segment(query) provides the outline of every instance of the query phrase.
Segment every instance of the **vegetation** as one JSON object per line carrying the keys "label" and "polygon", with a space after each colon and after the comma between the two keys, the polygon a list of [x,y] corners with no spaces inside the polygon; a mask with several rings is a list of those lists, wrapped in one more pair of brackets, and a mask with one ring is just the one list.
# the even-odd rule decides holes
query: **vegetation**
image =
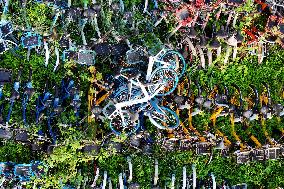
{"label": "vegetation", "polygon": [[[223,179],[231,180],[232,184],[247,183],[250,188],[269,188],[284,187],[284,160],[280,160],[260,162],[254,162],[238,165],[233,157],[224,157],[216,151],[211,163],[208,156],[196,156],[192,151],[184,151],[166,152],[156,146],[151,156],[130,151],[119,153],[102,148],[98,154],[85,154],[81,152],[82,146],[81,140],[96,141],[96,136],[105,134],[101,130],[108,130],[107,123],[100,125],[96,123],[88,128],[87,120],[83,120],[79,128],[69,128],[58,126],[62,136],[59,141],[61,145],[55,149],[54,153],[50,155],[44,154],[34,154],[27,146],[9,141],[2,144],[0,148],[0,161],[12,161],[18,163],[27,163],[33,160],[42,160],[45,164],[49,174],[41,178],[36,178],[29,184],[31,188],[35,184],[45,185],[41,188],[60,187],[67,183],[77,185],[82,184],[87,176],[91,181],[94,176],[94,163],[102,170],[107,170],[114,184],[118,182],[118,174],[122,171],[128,169],[126,157],[131,156],[133,160],[134,174],[134,181],[140,183],[145,189],[151,186],[154,173],[154,158],[159,160],[159,185],[169,185],[171,174],[175,174],[178,181],[182,178],[182,167],[186,166],[187,170],[191,170],[191,165],[196,163],[198,177],[203,178],[213,171],[219,181]],[[203,87],[217,84],[223,86],[239,85],[244,97],[249,95],[249,85],[253,83],[259,91],[263,90],[261,82],[265,82],[269,84],[273,101],[284,104],[284,100],[282,94],[284,78],[284,50],[275,47],[270,47],[270,54],[260,66],[257,62],[257,57],[250,56],[244,48],[240,53],[240,55],[234,62],[224,65],[221,57],[213,66],[205,70],[199,69],[191,74],[191,81],[199,80]],[[0,67],[13,70],[15,76],[21,66],[23,71],[21,79],[22,86],[27,79],[30,66],[33,71],[33,83],[36,93],[27,109],[29,122],[35,122],[35,100],[43,92],[46,80],[59,85],[62,78],[72,78],[80,82],[80,87],[82,98],[82,112],[87,109],[87,92],[90,86],[91,73],[87,67],[77,65],[73,62],[61,63],[57,71],[53,72],[55,57],[51,57],[49,66],[44,67],[44,55],[39,52],[39,54],[32,50],[30,61],[26,60],[26,49],[18,48],[16,52],[17,56],[10,52],[5,53],[0,61]],[[51,9],[44,5],[28,4],[27,18],[32,27],[42,34],[48,32],[51,22]],[[165,21],[165,30],[161,31],[155,29],[151,32],[146,32],[130,38],[131,42],[145,45],[150,49],[164,43],[165,36],[174,26],[174,21]],[[99,57],[96,64],[97,73],[96,78],[101,81],[107,73],[111,73],[110,60]],[[14,2],[11,6],[14,13],[7,16],[17,25],[22,26],[26,25],[20,13],[20,3]],[[216,127],[220,129],[234,142],[230,129],[229,118],[221,118],[217,123]],[[202,131],[210,124],[209,115],[205,114],[193,119],[194,124]],[[114,13],[108,10],[101,16],[106,18],[101,31],[106,32],[110,29],[115,18]],[[22,128],[21,102],[17,101],[14,108],[11,122],[17,122]],[[275,129],[283,128],[283,120],[273,119],[266,121],[266,127],[269,133],[273,133]],[[251,123],[250,129],[261,141],[265,141],[265,137],[260,128],[260,123],[256,121]],[[74,115],[63,113],[58,123],[69,123],[75,121]],[[237,131],[244,141],[250,141],[249,136],[241,129],[241,125],[236,124]],[[30,125],[29,130],[35,134],[40,128],[45,128],[47,123],[43,122],[38,125]],[[125,0],[126,8],[141,4],[141,0]],[[81,40],[78,36],[78,31],[74,29],[70,35],[79,45]],[[5,85],[3,90],[6,97],[10,96],[12,85]],[[249,26],[251,19],[246,18],[239,24],[241,28]],[[194,62],[187,62],[188,73],[195,67]],[[250,13],[254,7],[250,6],[249,1],[244,8]],[[143,20],[143,15],[137,12],[134,18]],[[91,27],[86,38],[90,39],[93,35]],[[126,34],[132,32],[119,29],[120,33]],[[77,5],[84,2],[78,0],[73,3]],[[156,132],[148,123],[146,127]],[[4,112],[8,112],[8,104],[4,108]],[[144,28],[147,24],[143,24],[139,27]],[[71,24],[71,28],[78,28]],[[109,41],[116,41],[110,37]],[[59,27],[58,32],[62,32]],[[197,94],[197,89],[193,92]]]}

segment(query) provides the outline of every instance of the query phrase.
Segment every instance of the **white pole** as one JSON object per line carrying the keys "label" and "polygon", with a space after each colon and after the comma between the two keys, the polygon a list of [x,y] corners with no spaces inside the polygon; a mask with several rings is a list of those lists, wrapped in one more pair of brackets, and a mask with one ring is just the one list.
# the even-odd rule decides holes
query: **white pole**
{"label": "white pole", "polygon": [[148,0],[145,0],[144,8],[143,13],[147,12],[148,6]]}
{"label": "white pole", "polygon": [[239,15],[238,14],[240,13],[236,13],[234,18],[233,21],[233,27],[235,27],[237,20]]}
{"label": "white pole", "polygon": [[206,66],[204,53],[202,49],[199,45],[197,45],[197,49],[200,55],[200,58],[201,66],[204,70]]}
{"label": "white pole", "polygon": [[216,181],[215,177],[213,173],[211,173],[211,175],[213,183],[213,189],[216,189]]}
{"label": "white pole", "polygon": [[109,189],[112,189],[112,185],[111,178],[109,178],[108,181],[109,185]]}
{"label": "white pole", "polygon": [[95,177],[93,182],[91,186],[92,187],[96,187],[96,182],[99,176],[99,168],[97,168]]}
{"label": "white pole", "polygon": [[55,72],[57,68],[58,67],[60,62],[59,63],[60,58],[59,55],[59,51],[57,47],[55,47],[55,53],[57,58],[56,59],[56,63],[53,71]]}
{"label": "white pole", "polygon": [[238,47],[236,46],[234,46],[233,51],[233,60],[235,60],[236,59]]}
{"label": "white pole", "polygon": [[68,7],[71,7],[72,3],[72,0],[68,0]]}
{"label": "white pole", "polygon": [[93,19],[94,24],[96,32],[97,32],[99,39],[101,39],[101,34],[100,30],[98,26],[97,18],[97,14],[96,13]]}
{"label": "white pole", "polygon": [[222,50],[221,45],[217,50],[217,59],[221,54]]}
{"label": "white pole", "polygon": [[156,186],[158,181],[158,161],[159,160],[155,159],[155,164],[154,177],[154,186]]}
{"label": "white pole", "polygon": [[208,62],[208,66],[211,66],[212,62],[212,52],[210,48],[207,48],[207,52]]}
{"label": "white pole", "polygon": [[46,68],[48,66],[48,62],[50,57],[50,52],[48,46],[48,44],[45,40],[44,42],[45,56],[45,66]]}
{"label": "white pole", "polygon": [[124,4],[123,0],[118,1],[120,2],[120,10],[123,14],[124,12]]}
{"label": "white pole", "polygon": [[194,56],[197,57],[197,53],[195,48],[189,37],[186,37],[185,40],[187,43],[187,44],[191,51]]}
{"label": "white pole", "polygon": [[88,45],[87,44],[84,31],[84,28],[87,21],[84,19],[82,19],[83,25],[82,23],[81,32],[81,36],[83,43],[84,46]]}
{"label": "white pole", "polygon": [[122,173],[120,173],[119,176],[119,189],[124,189],[123,178],[122,177]]}
{"label": "white pole", "polygon": [[102,189],[105,189],[107,182],[107,171],[104,171],[104,177],[103,182]]}
{"label": "white pole", "polygon": [[196,188],[196,176],[197,178],[196,173],[196,167],[193,163],[192,167],[193,175],[193,186],[192,184],[193,188],[194,189]]}
{"label": "white pole", "polygon": [[230,12],[228,17],[226,25],[226,30],[228,28],[233,16],[234,12],[233,10],[232,12]]}
{"label": "white pole", "polygon": [[171,189],[174,189],[175,187],[175,174],[172,174],[172,180],[171,185]]}
{"label": "white pole", "polygon": [[127,161],[129,166],[129,175],[128,182],[129,184],[132,180],[133,176],[133,166],[131,160],[131,158],[129,157],[127,157]]}
{"label": "white pole", "polygon": [[185,189],[186,187],[186,168],[184,165],[183,170],[183,184],[182,189]]}
{"label": "white pole", "polygon": [[228,60],[230,56],[232,48],[231,47],[230,48],[228,44],[227,47],[226,54],[224,60],[224,64],[227,64],[228,62]]}

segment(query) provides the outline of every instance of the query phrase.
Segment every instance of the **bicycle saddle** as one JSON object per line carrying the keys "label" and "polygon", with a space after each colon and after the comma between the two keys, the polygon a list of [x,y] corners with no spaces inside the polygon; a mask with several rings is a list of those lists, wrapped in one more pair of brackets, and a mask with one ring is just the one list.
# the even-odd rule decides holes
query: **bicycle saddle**
{"label": "bicycle saddle", "polygon": [[139,113],[138,112],[132,113],[129,111],[127,112],[129,113],[131,122],[134,123],[138,120],[139,120]]}
{"label": "bicycle saddle", "polygon": [[263,115],[267,115],[270,111],[270,108],[268,106],[264,105],[265,106],[262,106],[260,111]]}
{"label": "bicycle saddle", "polygon": [[199,44],[201,48],[205,48],[206,47],[208,42],[203,34],[201,37],[200,35],[200,40]]}
{"label": "bicycle saddle", "polygon": [[84,147],[82,149],[83,152],[88,152],[86,153],[95,152],[99,152],[100,147],[96,144],[86,144],[88,145],[84,145]]}
{"label": "bicycle saddle", "polygon": [[223,25],[220,30],[216,33],[216,35],[218,38],[222,38],[223,39],[228,37],[228,34],[225,30]]}
{"label": "bicycle saddle", "polygon": [[91,18],[95,16],[93,15],[100,13],[101,9],[101,6],[100,5],[96,5],[92,8],[89,8],[84,10],[83,15],[85,17]]}
{"label": "bicycle saddle", "polygon": [[15,141],[27,143],[26,142],[30,141],[29,140],[29,136],[27,131],[26,130],[18,129],[16,130],[15,131]]}
{"label": "bicycle saddle", "polygon": [[0,69],[0,85],[6,83],[10,83],[11,82],[12,72],[9,70]]}
{"label": "bicycle saddle", "polygon": [[216,94],[215,99],[214,100],[216,105],[218,106],[225,107],[229,107],[228,102],[227,95],[223,94]]}
{"label": "bicycle saddle", "polygon": [[273,106],[273,110],[276,115],[279,116],[283,116],[284,114],[284,108],[282,104],[274,104]]}
{"label": "bicycle saddle", "polygon": [[196,31],[193,26],[192,28],[191,26],[189,33],[187,35],[188,38],[196,38],[198,33]]}
{"label": "bicycle saddle", "polygon": [[137,148],[140,146],[141,142],[141,138],[138,137],[134,135],[130,137],[130,145]]}
{"label": "bicycle saddle", "polygon": [[238,31],[235,37],[236,37],[238,43],[240,43],[244,41],[244,38],[239,31]]}
{"label": "bicycle saddle", "polygon": [[18,98],[20,98],[20,94],[19,91],[13,90],[12,94],[10,98],[10,100],[20,99]]}
{"label": "bicycle saddle", "polygon": [[35,92],[35,89],[33,88],[27,88],[26,87],[25,92],[29,97],[30,99],[32,95],[33,96]]}
{"label": "bicycle saddle", "polygon": [[243,112],[243,116],[248,119],[251,118],[252,114],[253,116],[253,112],[250,108],[249,110],[247,110]]}
{"label": "bicycle saddle", "polygon": [[0,128],[0,138],[3,139],[10,139],[14,136],[13,135],[12,131],[6,130],[7,129]]}
{"label": "bicycle saddle", "polygon": [[137,183],[131,183],[128,187],[128,189],[139,189],[140,187],[141,186]]}
{"label": "bicycle saddle", "polygon": [[185,97],[181,96],[178,96],[178,95],[174,97],[174,102],[178,104],[179,105],[180,105],[185,102]]}
{"label": "bicycle saddle", "polygon": [[219,41],[218,41],[216,37],[214,37],[212,41],[209,45],[210,48],[214,49],[218,49],[221,45]]}
{"label": "bicycle saddle", "polygon": [[211,109],[213,106],[214,105],[213,100],[209,99],[205,99],[207,100],[203,103],[203,107],[208,108],[206,109]]}

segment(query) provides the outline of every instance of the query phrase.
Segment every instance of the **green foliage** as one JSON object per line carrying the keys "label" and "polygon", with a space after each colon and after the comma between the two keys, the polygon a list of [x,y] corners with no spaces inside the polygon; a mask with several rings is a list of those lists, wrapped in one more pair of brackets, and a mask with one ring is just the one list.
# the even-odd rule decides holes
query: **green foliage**
{"label": "green foliage", "polygon": [[37,31],[46,32],[50,28],[52,20],[51,19],[51,10],[47,6],[43,4],[38,3],[30,6],[28,8],[27,12],[28,22],[32,24],[32,27],[36,28]]}
{"label": "green foliage", "polygon": [[[62,137],[58,141],[59,145],[51,156],[46,156],[32,154],[28,146],[11,142],[4,143],[0,148],[0,161],[11,161],[19,163],[27,163],[34,159],[43,159],[48,168],[48,174],[41,178],[35,178],[30,185],[37,183],[44,188],[60,188],[63,184],[68,183],[79,185],[85,176],[93,177],[91,162],[96,162],[101,170],[107,170],[114,184],[118,182],[118,174],[128,169],[125,156],[132,156],[134,171],[134,181],[140,183],[144,189],[151,187],[154,173],[154,158],[159,159],[160,175],[159,186],[169,185],[171,174],[176,174],[177,180],[181,180],[183,166],[187,167],[188,172],[191,172],[191,164],[196,164],[199,178],[205,178],[213,171],[219,181],[224,178],[231,180],[233,184],[247,182],[250,188],[258,188],[262,187],[273,188],[284,186],[283,160],[262,162],[254,162],[242,165],[237,165],[233,157],[225,158],[216,152],[210,164],[208,156],[196,156],[192,151],[180,152],[166,152],[155,145],[153,155],[137,154],[130,151],[120,155],[113,149],[103,149],[96,155],[88,155],[81,152],[82,145],[80,141],[84,138],[95,140],[100,133],[103,137],[109,130],[109,124],[106,120],[103,124],[96,122],[90,126],[83,122],[81,128],[87,127],[82,133],[79,129],[64,127],[61,123],[71,124],[76,121],[73,113],[62,113],[56,124]],[[241,88],[244,97],[249,94],[249,84],[254,84],[258,90],[262,91],[261,81],[269,84],[273,101],[283,103],[283,99],[279,94],[283,86],[284,76],[283,60],[284,50],[273,47],[270,54],[260,66],[257,62],[257,58],[249,55],[246,51],[241,49],[237,60],[226,65],[222,64],[223,56],[214,62],[214,67],[194,72],[191,67],[192,63],[188,63],[188,72],[192,72],[191,79],[193,81],[198,79],[203,88],[217,84],[228,86],[232,94],[231,84],[236,84]],[[28,122],[34,122],[34,106],[36,98],[41,94],[47,80],[54,84],[59,84],[62,78],[70,77],[80,82],[80,87],[82,99],[82,112],[87,110],[87,92],[89,88],[90,73],[86,67],[77,65],[73,62],[61,63],[57,71],[53,72],[55,57],[51,55],[50,63],[46,69],[44,65],[44,55],[32,51],[29,62],[25,58],[27,50],[20,48],[16,52],[20,58],[9,52],[4,54],[0,64],[2,68],[12,69],[15,76],[20,67],[23,67],[23,74],[21,78],[21,84],[27,80],[29,68],[33,68],[33,85],[37,92],[28,106]],[[133,14],[136,23],[141,22],[138,26],[139,34],[129,37],[130,42],[145,46],[155,55],[165,42],[167,36],[177,24],[173,15],[163,22],[155,29],[148,21],[148,16],[137,11]],[[27,19],[36,30],[43,33],[48,31],[52,21],[51,9],[43,4],[38,4],[28,1],[27,10]],[[126,36],[132,33],[121,20],[122,15],[115,15],[107,6],[107,1],[102,1],[103,9],[98,21],[102,33],[107,33],[116,25],[118,25],[117,32],[121,35]],[[260,17],[258,13],[241,18],[237,25],[239,29],[250,26],[253,22],[259,28],[264,25],[265,17]],[[97,57],[96,64],[97,73],[96,78],[101,81],[106,73],[111,73],[110,59]],[[12,18],[16,25],[25,26],[22,15],[20,1],[15,1],[11,6],[15,12],[8,15],[8,19]],[[204,113],[193,118],[193,124],[201,132],[208,128],[210,124],[209,113]],[[234,142],[230,129],[230,123],[228,118],[219,118],[216,125],[230,140]],[[249,130],[263,142],[265,138],[258,120],[250,123]],[[283,129],[283,120],[272,119],[265,122],[268,132],[274,134],[274,129]],[[20,127],[22,123],[21,112],[21,101],[16,101],[11,122],[18,122]],[[78,33],[78,25],[71,23],[68,28],[71,33],[71,38],[75,40],[77,44],[81,44],[81,39]],[[239,7],[237,11],[253,12],[256,7],[252,5],[253,0],[247,0],[244,6]],[[127,11],[131,11],[133,5],[143,5],[144,1],[138,0],[124,0]],[[238,133],[245,142],[250,140],[240,124],[235,125]],[[45,117],[39,126],[32,125],[29,129],[32,133],[36,133],[40,128],[46,129],[46,120]],[[85,32],[88,40],[95,35],[95,31],[88,23]],[[156,133],[156,128],[146,119],[147,130],[152,133]],[[7,98],[11,95],[12,85],[5,85],[4,93]],[[81,7],[85,0],[75,0],[72,5]],[[216,24],[218,28],[226,21],[222,20]],[[117,42],[106,34],[109,42]],[[113,141],[119,142],[125,141],[125,137]],[[172,36],[171,41],[176,44],[176,39]],[[8,104],[4,108],[4,112],[8,111]],[[145,28],[153,29],[150,33]],[[152,1],[149,6],[153,6]],[[54,89],[50,89],[52,93]]]}
{"label": "green foliage", "polygon": [[67,134],[70,136],[64,141],[63,145],[56,147],[53,152],[50,156],[46,156],[44,162],[46,166],[46,172],[50,173],[41,178],[35,178],[31,184],[35,183],[40,185],[44,188],[57,187],[61,186],[66,183],[74,183],[74,184],[82,182],[83,177],[82,177],[80,172],[78,172],[78,168],[85,165],[92,160],[93,160],[93,156],[81,152],[82,145],[79,139],[79,136],[74,129],[67,129],[66,135]]}
{"label": "green foliage", "polygon": [[17,163],[29,163],[31,157],[30,156],[30,150],[28,146],[20,144],[10,141],[1,144],[0,151],[0,162],[4,162],[9,161]]}

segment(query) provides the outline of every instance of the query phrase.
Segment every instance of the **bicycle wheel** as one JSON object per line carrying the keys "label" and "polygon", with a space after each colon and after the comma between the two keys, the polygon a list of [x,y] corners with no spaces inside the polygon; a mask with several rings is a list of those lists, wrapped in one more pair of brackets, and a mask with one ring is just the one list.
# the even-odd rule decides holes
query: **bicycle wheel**
{"label": "bicycle wheel", "polygon": [[120,114],[117,114],[110,122],[110,127],[113,132],[117,135],[121,135],[123,133],[127,135],[129,135],[135,132],[140,127],[140,123],[139,118],[137,119],[133,118],[133,116],[130,112],[126,110],[122,110],[121,112],[121,116]]}
{"label": "bicycle wheel", "polygon": [[167,62],[171,64],[173,66],[169,68],[171,68],[174,69],[177,73],[180,79],[182,77],[185,72],[186,67],[186,63],[184,57],[178,52],[173,50],[169,50],[163,55],[162,55],[160,59],[165,62]]}
{"label": "bicycle wheel", "polygon": [[150,94],[154,94],[156,91],[162,87],[165,89],[160,90],[158,94],[155,96],[164,96],[169,94],[173,92],[177,86],[179,78],[175,70],[168,68],[159,68],[155,70],[154,71],[150,77],[150,84],[148,87]]}
{"label": "bicycle wheel", "polygon": [[149,117],[150,120],[152,124],[153,124],[160,129],[174,129],[178,127],[180,123],[179,119],[176,113],[168,108],[162,106],[157,108],[160,108],[158,109],[154,109],[150,112]]}

